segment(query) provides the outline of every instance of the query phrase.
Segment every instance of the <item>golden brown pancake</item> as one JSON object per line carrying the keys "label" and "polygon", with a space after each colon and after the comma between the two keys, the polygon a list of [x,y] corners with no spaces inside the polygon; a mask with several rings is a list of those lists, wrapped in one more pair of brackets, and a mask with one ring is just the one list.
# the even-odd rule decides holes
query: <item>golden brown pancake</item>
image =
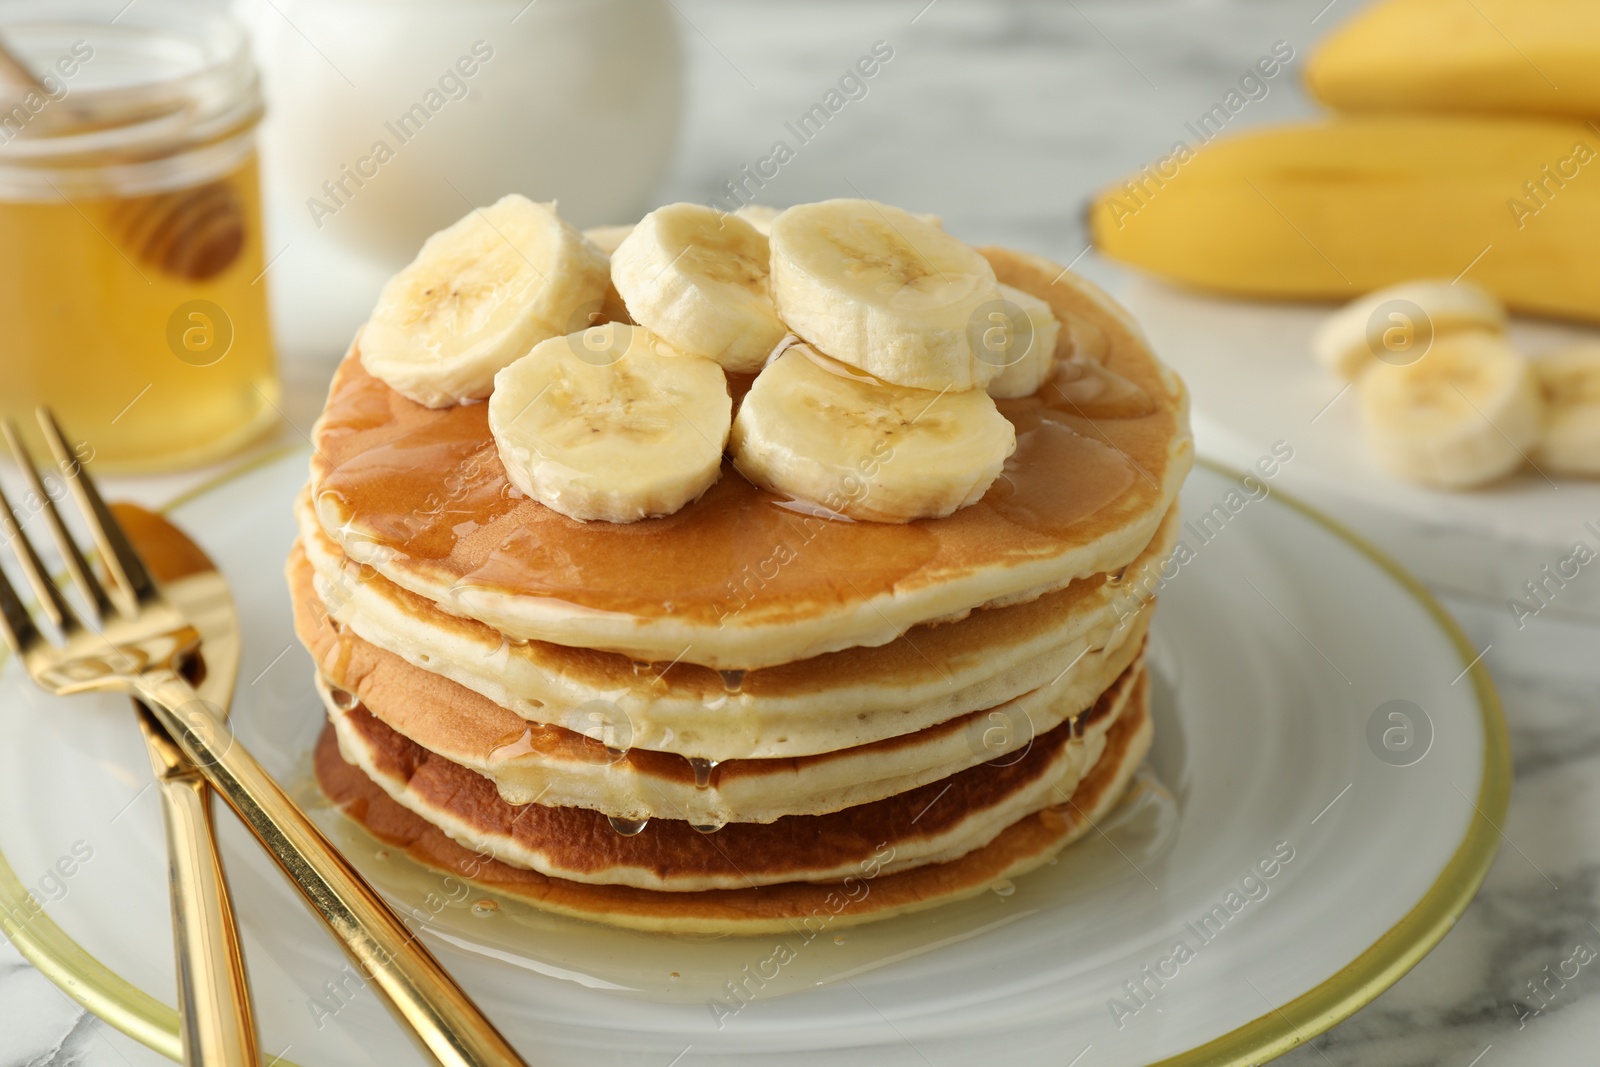
{"label": "golden brown pancake", "polygon": [[[1077,287],[1073,314],[1103,341],[1097,363],[1068,366],[1035,397],[999,403],[1017,430],[1017,451],[982,500],[947,517],[901,524],[843,521],[817,515],[815,507],[761,491],[725,465],[722,478],[700,498],[673,515],[626,524],[574,521],[511,488],[488,429],[484,403],[429,410],[404,398],[361,368],[358,341],[335,375],[315,436],[310,482],[317,518],[349,557],[452,613],[480,620],[508,636],[611,651],[650,662],[687,662],[736,671],[787,663],[846,648],[887,644],[916,624],[961,616],[978,606],[1030,599],[1081,578],[1126,566],[1149,543],[1192,462],[1186,395],[1180,381],[1156,359],[1125,313],[1096,289]],[[1048,300],[1058,288],[1019,270],[1013,280]]]}
{"label": "golden brown pancake", "polygon": [[425,748],[492,779],[507,802],[583,807],[626,819],[669,817],[702,824],[769,821],[790,814],[820,814],[870,802],[942,778],[980,762],[1003,760],[1061,722],[1087,710],[1137,664],[1149,618],[1146,612],[1130,620],[1125,638],[1110,648],[1085,654],[1072,678],[1050,687],[901,736],[841,750],[801,757],[727,760],[715,765],[636,747],[608,747],[601,729],[586,734],[553,725],[532,724],[472,691],[405,661],[334,625],[309,587],[308,568],[295,556],[290,567],[297,635],[310,651],[326,684],[318,684],[331,713],[351,693],[385,724]]}
{"label": "golden brown pancake", "polygon": [[1065,804],[1044,808],[1013,823],[984,846],[948,862],[886,874],[883,866],[894,859],[885,836],[875,838],[872,852],[856,874],[833,884],[794,883],[698,892],[666,892],[615,885],[591,885],[544,875],[465,848],[397,801],[358,768],[344,761],[330,728],[324,732],[316,752],[316,773],[323,790],[338,806],[382,841],[404,849],[416,860],[528,902],[544,910],[642,930],[685,933],[750,934],[790,931],[815,924],[842,927],[925,909],[981,893],[995,883],[1040,867],[1106,815],[1120,798],[1151,742],[1151,725],[1147,707],[1148,686],[1141,683],[1125,711],[1108,729],[1102,754]]}
{"label": "golden brown pancake", "polygon": [[467,846],[489,852],[505,862],[576,881],[676,891],[696,891],[796,881],[834,881],[849,873],[885,839],[898,850],[891,870],[954,858],[987,842],[1004,827],[1031,812],[1069,798],[1079,778],[1099,757],[1106,733],[1139,686],[1140,672],[1109,691],[1077,726],[1067,722],[1040,737],[1015,759],[975,766],[945,779],[874,802],[817,816],[787,816],[768,823],[731,823],[711,834],[699,831],[686,821],[656,818],[632,835],[618,832],[619,823],[589,809],[505,802],[485,778],[408,740],[359,705],[330,713],[341,752],[396,799]]}
{"label": "golden brown pancake", "polygon": [[[1001,249],[982,249],[1001,281],[1045,299],[1062,325],[1054,374],[1033,397],[997,402],[1017,433],[1017,450],[980,502],[946,517],[899,524],[858,522],[756,488],[725,463],[719,482],[674,515],[626,524],[571,521],[510,486],[481,403],[426,410],[363,370],[359,336],[335,376],[315,436],[310,482],[296,509],[302,537],[288,565],[298,634],[315,656],[330,721],[316,749],[318,782],[345,812],[416,857],[556,912],[647,930],[748,933],[863,922],[962,898],[1047,861],[1116,803],[1150,744],[1149,686],[1143,664],[1149,581],[1177,538],[1175,497],[1193,459],[1185,391],[1126,312],[1095,286],[1044,260]],[[729,379],[735,404],[750,381]]]}
{"label": "golden brown pancake", "polygon": [[[1179,524],[1175,507],[1137,559],[1118,575],[1097,574],[1023,604],[976,610],[960,621],[917,626],[886,646],[842,650],[799,662],[750,671],[730,679],[710,668],[688,663],[642,665],[620,655],[541,642],[512,642],[485,624],[451,614],[343,556],[337,544],[320,529],[303,495],[297,508],[302,530],[300,545],[316,572],[316,593],[343,628],[429,672],[455,681],[534,722],[591,728],[586,715],[573,712],[593,701],[606,701],[608,714],[628,722],[622,746],[668,751],[709,760],[798,756],[849,748],[918,730],[980,708],[993,707],[1045,686],[1076,686],[1081,707],[1109,683],[1112,674],[1093,675],[1085,651],[1118,646],[1176,540]],[[290,585],[297,588],[296,562],[291,561]]]}

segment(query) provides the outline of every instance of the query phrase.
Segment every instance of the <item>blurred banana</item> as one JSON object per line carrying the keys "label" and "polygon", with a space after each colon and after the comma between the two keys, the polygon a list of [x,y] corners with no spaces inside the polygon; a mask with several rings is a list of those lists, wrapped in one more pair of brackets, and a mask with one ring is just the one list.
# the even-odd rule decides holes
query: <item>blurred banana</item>
{"label": "blurred banana", "polygon": [[1372,4],[1331,33],[1310,57],[1306,77],[1309,90],[1319,101],[1341,110],[1412,110],[1563,115],[1584,118],[1600,115],[1600,7],[1591,0],[1385,0]]}
{"label": "blurred banana", "polygon": [[1109,256],[1181,283],[1239,295],[1279,298],[1345,299],[1416,278],[1471,278],[1516,310],[1600,321],[1600,273],[1593,272],[1590,239],[1600,228],[1600,133],[1588,123],[1410,115],[1352,115],[1309,124],[1270,128],[1208,143],[1168,179],[1144,178],[1106,190],[1091,207],[1090,224],[1096,246]]}

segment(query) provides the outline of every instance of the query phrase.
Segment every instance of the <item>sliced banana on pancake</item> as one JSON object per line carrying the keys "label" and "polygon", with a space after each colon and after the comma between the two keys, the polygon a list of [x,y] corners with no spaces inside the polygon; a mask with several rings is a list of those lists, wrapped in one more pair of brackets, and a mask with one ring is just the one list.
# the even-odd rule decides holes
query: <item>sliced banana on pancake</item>
{"label": "sliced banana on pancake", "polygon": [[987,394],[1000,400],[1032,396],[1050,378],[1055,366],[1055,353],[1060,327],[1046,301],[1013,287],[1000,284],[1001,305],[989,311],[979,336],[980,349],[985,360],[1001,367],[1000,373],[987,386]]}
{"label": "sliced banana on pancake", "polygon": [[552,204],[536,203],[513,193],[489,207],[475,211],[427,239],[415,260],[386,283],[360,339],[361,360],[367,371],[409,399],[433,409],[488,396],[496,373],[541,341],[587,323],[586,310],[597,310],[606,292],[608,269],[605,254],[557,215]]}
{"label": "sliced banana on pancake", "polygon": [[715,360],[730,372],[755,373],[787,331],[768,292],[769,240],[745,219],[698,204],[676,202],[649,213],[621,242],[611,257],[611,278],[632,319],[682,352]]}
{"label": "sliced banana on pancake", "polygon": [[1015,432],[987,394],[979,390],[937,392],[889,385],[819,354],[806,345],[794,345],[763,370],[743,400],[729,440],[735,467],[749,480],[773,492],[812,502],[850,518],[891,523],[945,516],[980,499],[1015,448]]}
{"label": "sliced banana on pancake", "polygon": [[894,207],[865,200],[840,199],[789,208],[773,222],[771,232],[771,288],[780,316],[796,334],[828,355],[893,384],[918,388],[966,390],[983,388],[1004,369],[982,359],[974,347],[974,334],[987,324],[982,315],[986,305],[998,305],[1000,294],[993,269],[978,252],[926,220]]}
{"label": "sliced banana on pancake", "polygon": [[1553,353],[1533,362],[1544,398],[1546,415],[1544,432],[1535,461],[1547,472],[1592,476],[1600,474],[1600,344],[1589,343]]}
{"label": "sliced banana on pancake", "polygon": [[641,327],[612,323],[544,341],[499,373],[488,406],[488,423],[510,482],[551,509],[575,519],[623,523],[673,513],[700,495],[717,480],[731,419],[731,399],[722,368],[708,359],[679,353]]}
{"label": "sliced banana on pancake", "polygon": [[1503,333],[1507,323],[1506,309],[1493,294],[1465,281],[1419,280],[1388,287],[1360,297],[1326,319],[1313,337],[1313,352],[1319,363],[1351,382],[1379,360],[1402,363],[1410,350],[1425,350],[1432,337],[1463,329]]}
{"label": "sliced banana on pancake", "polygon": [[1375,364],[1358,381],[1367,439],[1380,462],[1396,475],[1407,480],[1446,488],[1466,488],[1493,481],[1520,466],[1541,437],[1541,399],[1532,367],[1500,336],[1470,331],[1437,337],[1423,357],[1404,365]]}

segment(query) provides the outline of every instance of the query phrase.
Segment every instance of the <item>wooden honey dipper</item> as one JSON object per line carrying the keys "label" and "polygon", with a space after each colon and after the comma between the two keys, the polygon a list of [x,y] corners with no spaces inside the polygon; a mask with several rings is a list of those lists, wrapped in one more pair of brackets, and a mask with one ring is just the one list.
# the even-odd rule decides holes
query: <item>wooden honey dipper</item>
{"label": "wooden honey dipper", "polygon": [[[223,179],[193,187],[150,195],[118,198],[111,212],[112,229],[126,242],[132,257],[171,276],[190,281],[204,281],[222,272],[239,257],[245,238],[244,210],[232,185]],[[50,97],[50,89],[0,38],[0,80]],[[53,124],[55,129],[85,131],[111,124],[91,110],[75,107]]]}

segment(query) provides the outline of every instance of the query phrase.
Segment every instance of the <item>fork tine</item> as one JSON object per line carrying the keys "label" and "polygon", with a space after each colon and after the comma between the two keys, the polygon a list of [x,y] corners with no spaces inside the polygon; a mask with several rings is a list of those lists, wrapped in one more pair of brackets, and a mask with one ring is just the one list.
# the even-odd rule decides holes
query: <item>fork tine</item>
{"label": "fork tine", "polygon": [[19,656],[23,656],[44,640],[4,573],[0,570],[0,625],[3,625],[6,641]]}
{"label": "fork tine", "polygon": [[104,563],[117,585],[135,606],[154,601],[159,594],[143,563],[119,524],[102,499],[85,466],[72,455],[53,415],[47,407],[37,409],[37,417],[51,451],[64,472],[76,466],[76,476],[66,478],[69,486],[90,527]]}
{"label": "fork tine", "polygon": [[0,528],[35,595],[49,620],[66,634],[76,631],[80,627],[75,613],[50,578],[37,552],[16,521],[9,501],[0,489]]}
{"label": "fork tine", "polygon": [[52,498],[46,490],[33,461],[12,420],[8,418],[0,422],[0,429],[15,460],[27,480],[30,489],[40,500],[55,543],[63,558],[69,574],[90,603],[91,613],[96,622],[108,618],[113,609],[105,588],[95,575],[77,544],[68,531]]}

